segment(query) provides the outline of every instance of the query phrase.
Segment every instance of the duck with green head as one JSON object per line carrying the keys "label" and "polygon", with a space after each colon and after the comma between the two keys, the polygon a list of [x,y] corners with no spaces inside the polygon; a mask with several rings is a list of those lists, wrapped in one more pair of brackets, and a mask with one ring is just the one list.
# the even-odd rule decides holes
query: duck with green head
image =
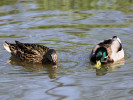
{"label": "duck with green head", "polygon": [[100,68],[101,64],[106,63],[114,62],[122,60],[123,62],[124,60],[124,49],[123,51],[121,41],[117,36],[113,36],[113,37],[100,42],[93,48],[91,53],[90,56],[90,61],[94,63],[96,63],[95,67]]}

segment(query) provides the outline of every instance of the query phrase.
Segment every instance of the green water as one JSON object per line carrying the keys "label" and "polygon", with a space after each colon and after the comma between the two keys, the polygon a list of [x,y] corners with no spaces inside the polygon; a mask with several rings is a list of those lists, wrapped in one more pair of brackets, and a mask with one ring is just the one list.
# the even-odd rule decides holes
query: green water
{"label": "green water", "polygon": [[[0,3],[0,47],[1,45],[0,54],[0,100],[132,100],[133,96],[133,87],[132,83],[133,67],[133,59],[132,55],[133,49],[133,0],[1,0]],[[16,40],[27,43],[32,43],[39,44],[47,46],[56,50],[58,57],[58,69],[53,69],[48,65],[43,66],[39,64],[24,64],[16,59],[12,58],[10,54],[5,50],[3,46],[3,42],[6,41],[13,43]],[[122,41],[122,45],[125,52],[125,64],[110,64],[105,66],[101,69],[96,69],[90,64],[89,59],[89,55],[93,47],[100,41],[104,39],[110,38],[116,34]]]}

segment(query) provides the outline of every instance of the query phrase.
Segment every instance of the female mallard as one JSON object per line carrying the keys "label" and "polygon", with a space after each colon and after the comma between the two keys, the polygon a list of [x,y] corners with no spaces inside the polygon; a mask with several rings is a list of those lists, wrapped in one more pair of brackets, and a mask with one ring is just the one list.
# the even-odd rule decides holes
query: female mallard
{"label": "female mallard", "polygon": [[16,41],[15,40],[16,44],[12,44],[5,41],[4,44],[4,48],[14,56],[22,61],[26,61],[34,63],[50,64],[51,62],[52,66],[52,67],[57,68],[57,58],[56,51],[53,49],[49,49],[48,47],[40,45],[35,44],[23,43],[18,42],[20,41]]}
{"label": "female mallard", "polygon": [[95,62],[93,63],[97,63],[97,66],[100,62],[100,64],[102,63],[106,63],[120,61],[124,61],[124,51],[122,47],[121,40],[116,36],[111,37],[113,38],[107,39],[97,44],[93,49],[90,55],[90,61]]}

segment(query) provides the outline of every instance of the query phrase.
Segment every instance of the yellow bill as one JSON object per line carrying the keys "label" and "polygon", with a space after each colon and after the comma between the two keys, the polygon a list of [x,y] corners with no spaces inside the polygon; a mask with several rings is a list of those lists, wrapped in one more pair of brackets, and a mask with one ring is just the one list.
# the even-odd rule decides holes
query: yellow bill
{"label": "yellow bill", "polygon": [[93,67],[97,67],[95,68],[99,69],[101,68],[101,64],[100,60],[98,61],[96,61],[96,65]]}

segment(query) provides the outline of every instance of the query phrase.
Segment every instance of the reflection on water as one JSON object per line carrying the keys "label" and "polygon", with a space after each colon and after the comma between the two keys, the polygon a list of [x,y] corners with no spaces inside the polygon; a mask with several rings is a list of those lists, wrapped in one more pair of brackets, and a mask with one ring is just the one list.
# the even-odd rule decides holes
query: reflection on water
{"label": "reflection on water", "polygon": [[[0,1],[0,6],[2,6],[2,10],[6,10],[6,12],[12,11],[13,13],[13,10],[16,14],[18,12],[16,11],[22,10],[20,11],[24,10],[24,8],[29,11],[40,11],[44,10],[42,11],[55,10],[64,10],[62,11],[71,10],[89,10],[93,9],[94,10],[105,9],[103,10],[107,9],[111,9],[118,10],[122,11],[126,13],[130,13],[133,12],[132,7],[132,5],[133,1],[131,0],[108,0],[110,1],[104,0],[81,0],[83,1],[79,0],[59,0],[61,1],[57,0],[36,0],[38,1],[30,0],[31,1],[19,0],[21,1],[15,0],[12,1],[8,0],[3,0],[5,1]],[[9,9],[8,6],[9,5],[14,5],[11,7],[9,6]],[[3,6],[6,5],[6,7]],[[19,4],[19,8],[18,6]]]}
{"label": "reflection on water", "polygon": [[[25,68],[25,71],[32,72],[34,74],[40,75],[44,75],[46,73],[42,73],[44,71],[42,70],[48,71],[46,74],[48,73],[49,74],[49,78],[53,79],[57,77],[57,69],[56,68],[52,68],[51,65],[46,64],[48,65],[44,64],[46,65],[39,64],[35,64],[23,62],[18,59],[14,58],[16,57],[11,56],[9,61],[7,61],[7,64],[11,64],[17,66],[21,66]],[[39,73],[40,71],[41,73]]]}
{"label": "reflection on water", "polygon": [[8,35],[0,35],[0,38],[20,38],[25,37],[27,36],[22,36],[10,35],[6,36]]}
{"label": "reflection on water", "polygon": [[118,67],[119,69],[121,65],[124,65],[124,62],[114,62],[116,63],[111,63],[103,65],[102,65],[100,69],[97,69],[96,67],[96,75],[100,76],[108,74],[107,73],[107,71],[117,71],[118,69]]}
{"label": "reflection on water", "polygon": [[[1,45],[0,54],[0,88],[1,86],[0,95],[0,100],[44,100],[44,98],[47,100],[80,100],[88,100],[88,98],[91,100],[125,100],[125,98],[128,100],[132,100],[133,77],[133,59],[132,55],[133,49],[133,9],[133,0],[0,0],[0,47]],[[10,60],[10,54],[3,47],[3,43],[5,40],[11,42],[17,40],[26,43],[34,43],[38,44],[45,45],[56,50],[58,57],[58,69],[51,69],[50,65],[29,64],[21,62],[16,59],[12,58]],[[101,69],[95,69],[89,62],[89,55],[94,45],[95,45],[101,40],[114,36],[115,35],[119,36],[122,41],[123,48],[125,52],[125,64],[121,63],[115,64],[111,64],[103,65]],[[5,63],[9,60],[8,64]]]}

